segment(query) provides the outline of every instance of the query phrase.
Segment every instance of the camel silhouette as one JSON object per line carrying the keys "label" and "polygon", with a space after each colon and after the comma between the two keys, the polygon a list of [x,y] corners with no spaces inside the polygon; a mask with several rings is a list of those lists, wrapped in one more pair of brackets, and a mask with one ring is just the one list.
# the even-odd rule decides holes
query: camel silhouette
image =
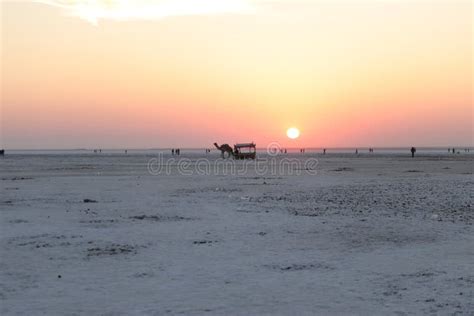
{"label": "camel silhouette", "polygon": [[227,144],[224,144],[220,146],[216,143],[214,143],[214,145],[217,149],[221,151],[221,157],[224,158],[225,158],[225,153],[229,154],[227,155],[227,159],[228,158],[234,155],[234,154],[233,150],[231,146]]}

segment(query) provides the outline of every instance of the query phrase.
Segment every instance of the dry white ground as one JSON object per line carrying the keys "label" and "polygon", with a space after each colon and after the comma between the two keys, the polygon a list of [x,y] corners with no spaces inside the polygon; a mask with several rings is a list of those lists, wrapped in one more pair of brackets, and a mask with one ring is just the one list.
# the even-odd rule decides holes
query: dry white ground
{"label": "dry white ground", "polygon": [[[287,155],[302,163],[310,157],[320,160],[315,170],[300,170],[300,174],[257,174],[251,162],[247,173],[235,175],[183,175],[178,172],[176,161],[170,164],[169,174],[152,175],[147,172],[147,162],[154,157],[139,154],[119,155],[8,155],[0,161],[1,190],[0,203],[0,314],[7,315],[146,314],[205,314],[238,315],[261,314],[423,314],[429,313],[474,315],[474,266],[473,155],[431,155],[412,159],[404,155]],[[199,155],[181,156],[192,160],[187,170],[193,169]]]}

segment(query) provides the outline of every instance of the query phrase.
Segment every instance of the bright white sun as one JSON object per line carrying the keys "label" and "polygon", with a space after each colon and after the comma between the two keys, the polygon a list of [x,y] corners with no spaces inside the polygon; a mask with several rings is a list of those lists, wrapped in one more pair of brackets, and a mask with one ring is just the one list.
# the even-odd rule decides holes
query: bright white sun
{"label": "bright white sun", "polygon": [[291,139],[295,139],[299,137],[300,136],[300,132],[297,128],[293,127],[287,130],[287,136]]}

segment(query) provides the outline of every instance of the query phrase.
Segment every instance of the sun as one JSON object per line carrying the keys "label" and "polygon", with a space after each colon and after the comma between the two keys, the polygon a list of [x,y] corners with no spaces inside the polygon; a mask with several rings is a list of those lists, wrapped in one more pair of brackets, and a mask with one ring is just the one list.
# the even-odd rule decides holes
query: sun
{"label": "sun", "polygon": [[300,132],[297,128],[293,127],[292,127],[288,129],[286,133],[289,138],[292,139],[296,139],[300,136]]}

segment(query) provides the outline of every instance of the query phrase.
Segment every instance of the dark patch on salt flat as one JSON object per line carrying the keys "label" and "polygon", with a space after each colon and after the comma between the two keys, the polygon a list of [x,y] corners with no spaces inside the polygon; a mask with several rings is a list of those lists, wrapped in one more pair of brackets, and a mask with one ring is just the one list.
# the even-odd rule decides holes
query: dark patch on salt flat
{"label": "dark patch on salt flat", "polygon": [[31,180],[34,178],[30,177],[14,177],[10,178],[2,178],[2,180],[20,181],[21,180]]}
{"label": "dark patch on salt flat", "polygon": [[243,190],[241,188],[237,188],[215,187],[208,187],[206,188],[201,188],[183,189],[179,189],[177,190],[172,194],[169,196],[177,197],[188,196],[196,194],[223,193],[233,193],[240,192]]}
{"label": "dark patch on salt flat", "polygon": [[245,209],[240,208],[236,210],[236,212],[243,213],[262,213],[262,210],[254,209],[255,210]]}
{"label": "dark patch on salt flat", "polygon": [[85,166],[77,165],[79,166],[62,167],[48,168],[43,170],[54,171],[66,171],[83,170],[92,170],[97,169],[97,168],[91,165],[83,165]]}
{"label": "dark patch on salt flat", "polygon": [[132,275],[135,278],[148,278],[153,277],[156,275],[152,272],[143,272],[139,273],[139,272]]}
{"label": "dark patch on salt flat", "polygon": [[143,220],[150,221],[163,222],[178,221],[182,221],[193,220],[193,218],[191,218],[180,216],[174,216],[154,215],[147,215],[143,214],[145,215],[130,216],[129,218],[133,220]]}
{"label": "dark patch on salt flat", "polygon": [[219,241],[211,240],[197,240],[192,242],[194,243],[192,244],[198,245],[211,244],[216,243]]}
{"label": "dark patch on salt flat", "polygon": [[82,212],[88,215],[97,215],[99,214],[95,211],[93,211],[89,209],[84,209],[86,210],[80,210],[80,212]]}
{"label": "dark patch on salt flat", "polygon": [[329,171],[339,172],[348,171],[354,171],[354,169],[349,167],[339,167],[341,168],[337,168]]}
{"label": "dark patch on salt flat", "polygon": [[136,254],[137,252],[137,246],[125,244],[115,244],[115,243],[109,245],[97,247],[88,248],[87,251],[87,257],[94,257],[111,256],[127,254]]}
{"label": "dark patch on salt flat", "polygon": [[447,273],[444,271],[440,271],[428,269],[424,269],[426,270],[417,271],[412,273],[404,274],[399,275],[403,277],[414,278],[431,278],[435,276],[444,275]]}
{"label": "dark patch on salt flat", "polygon": [[68,235],[70,236],[62,235],[42,234],[40,235],[28,236],[24,236],[12,238],[8,240],[8,244],[12,244],[16,247],[27,247],[33,249],[49,248],[62,247],[67,247],[73,245],[73,244],[78,245],[84,243],[80,240],[84,237],[81,235]]}
{"label": "dark patch on salt flat", "polygon": [[276,264],[272,265],[264,265],[264,267],[269,269],[283,271],[292,271],[313,270],[332,270],[336,269],[332,266],[326,264],[320,263],[310,263],[306,264],[300,264],[280,265]]}
{"label": "dark patch on salt flat", "polygon": [[246,176],[243,176],[235,178],[235,180],[244,179],[262,180],[280,180],[285,178],[283,177],[266,177],[260,176],[252,177]]}
{"label": "dark patch on salt flat", "polygon": [[28,221],[23,219],[16,219],[14,220],[10,220],[9,223],[15,224],[28,223]]}
{"label": "dark patch on salt flat", "polygon": [[80,220],[79,223],[86,224],[99,224],[116,223],[120,221],[117,219],[95,219],[93,220]]}

